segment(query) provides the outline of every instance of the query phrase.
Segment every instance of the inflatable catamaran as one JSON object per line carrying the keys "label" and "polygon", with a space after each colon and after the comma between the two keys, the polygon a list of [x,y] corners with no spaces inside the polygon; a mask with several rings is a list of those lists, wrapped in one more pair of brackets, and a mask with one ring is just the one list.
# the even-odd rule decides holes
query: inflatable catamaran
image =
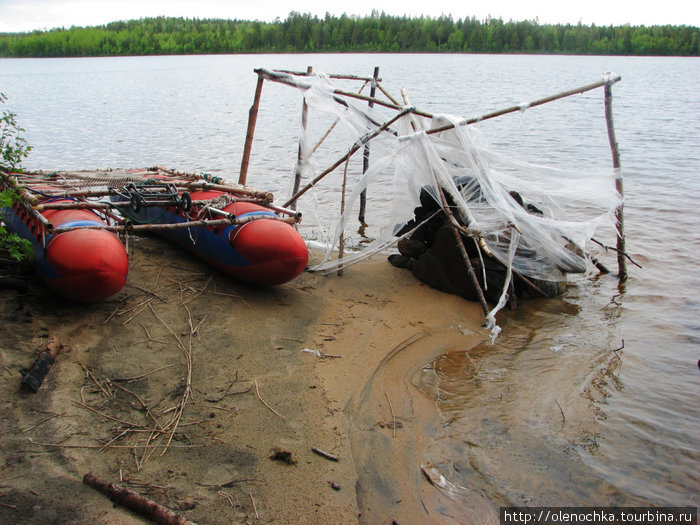
{"label": "inflatable catamaran", "polygon": [[232,277],[250,283],[264,285],[279,285],[294,279],[304,270],[308,261],[308,249],[293,225],[302,219],[299,213],[274,206],[271,194],[243,186],[226,184],[222,179],[158,168],[146,170],[79,171],[75,172],[38,172],[2,175],[0,187],[14,189],[20,194],[20,201],[2,210],[2,219],[8,230],[30,241],[34,249],[33,265],[46,284],[60,295],[82,302],[100,301],[117,293],[125,284],[128,272],[127,252],[121,238],[131,233],[153,232],[165,236]]}

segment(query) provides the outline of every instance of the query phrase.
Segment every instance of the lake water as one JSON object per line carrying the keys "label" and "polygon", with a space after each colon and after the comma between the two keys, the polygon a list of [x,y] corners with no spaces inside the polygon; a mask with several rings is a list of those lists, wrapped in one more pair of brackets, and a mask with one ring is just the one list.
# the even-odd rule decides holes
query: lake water
{"label": "lake water", "polygon": [[[435,401],[437,425],[423,459],[452,483],[451,499],[464,510],[454,521],[485,521],[502,505],[699,505],[700,439],[700,286],[696,264],[700,253],[700,58],[573,57],[373,54],[369,55],[270,55],[0,60],[0,85],[34,149],[24,167],[47,169],[166,166],[182,170],[214,173],[237,180],[247,119],[256,81],[255,67],[338,72],[367,76],[379,65],[384,87],[396,96],[405,85],[415,105],[430,112],[474,116],[594,82],[609,70],[623,76],[613,89],[613,107],[625,181],[627,250],[643,269],[629,265],[629,281],[622,286],[610,275],[577,280],[562,298],[527,302],[517,311],[498,314],[503,331],[495,345],[450,352],[425,365],[413,382]],[[603,110],[603,90],[596,91],[479,124],[494,148],[521,159],[561,166],[609,166],[611,161]],[[290,176],[296,156],[300,95],[286,87],[267,83],[264,88],[248,184],[275,192],[279,203],[289,193]],[[308,236],[322,238],[323,217],[316,231],[314,220],[306,220]],[[367,235],[372,236],[373,214],[382,212],[370,207]],[[329,187],[330,200],[337,197],[336,187]],[[608,255],[605,263],[614,268],[614,256]]]}

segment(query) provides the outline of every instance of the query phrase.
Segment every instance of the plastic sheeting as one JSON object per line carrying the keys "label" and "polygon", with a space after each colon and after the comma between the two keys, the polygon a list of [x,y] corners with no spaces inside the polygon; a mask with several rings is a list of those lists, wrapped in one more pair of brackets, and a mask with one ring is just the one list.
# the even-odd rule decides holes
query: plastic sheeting
{"label": "plastic sheeting", "polygon": [[[622,201],[615,189],[615,178],[620,175],[613,169],[586,169],[566,170],[512,160],[490,149],[483,135],[473,126],[466,126],[461,118],[443,114],[428,119],[409,112],[374,137],[380,126],[397,114],[384,108],[368,107],[367,103],[338,95],[329,77],[319,74],[308,77],[292,77],[304,95],[309,117],[307,125],[302,127],[301,158],[296,170],[302,173],[302,185],[313,179],[331,164],[320,165],[316,149],[319,137],[330,124],[347,149],[367,143],[372,147],[369,170],[349,185],[343,214],[337,213],[323,260],[310,269],[317,271],[329,271],[358,262],[376,253],[384,252],[398,240],[396,233],[414,218],[414,210],[420,203],[421,190],[426,191],[440,204],[438,184],[452,202],[452,212],[475,239],[481,238],[491,254],[507,268],[534,280],[565,281],[567,273],[583,273],[586,269],[585,251],[587,242],[600,226],[615,227],[614,211]],[[340,260],[336,255],[342,233],[347,230],[361,192],[368,187],[382,189],[381,193],[388,196],[381,202],[383,222],[375,239],[359,249],[347,251]],[[455,124],[452,129],[432,133],[430,129],[443,128],[447,123]],[[493,313],[503,306],[505,293]],[[320,116],[320,124],[314,125],[314,119]],[[363,154],[361,146],[354,155]],[[344,163],[335,170],[342,172]]]}

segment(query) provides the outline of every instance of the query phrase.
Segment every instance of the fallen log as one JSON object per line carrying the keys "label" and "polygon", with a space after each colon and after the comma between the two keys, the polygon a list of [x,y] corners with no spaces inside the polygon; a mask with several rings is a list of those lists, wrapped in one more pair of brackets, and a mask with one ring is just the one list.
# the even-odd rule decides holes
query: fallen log
{"label": "fallen log", "polygon": [[109,497],[113,502],[122,506],[160,525],[194,525],[194,524],[176,513],[146,498],[126,489],[120,487],[112,483],[98,478],[91,473],[86,473],[83,479],[83,483],[95,489]]}
{"label": "fallen log", "polygon": [[45,348],[40,354],[28,372],[24,373],[21,384],[21,388],[36,393],[40,387],[49,371],[50,367],[55,361],[63,346],[55,336],[50,336]]}

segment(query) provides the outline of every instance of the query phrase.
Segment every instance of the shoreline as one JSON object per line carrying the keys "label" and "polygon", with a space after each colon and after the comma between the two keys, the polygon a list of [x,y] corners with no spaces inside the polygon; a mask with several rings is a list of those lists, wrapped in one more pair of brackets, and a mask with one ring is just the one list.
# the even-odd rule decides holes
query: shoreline
{"label": "shoreline", "polygon": [[[3,322],[9,334],[0,346],[0,385],[3,401],[0,464],[5,465],[0,499],[0,521],[35,523],[70,519],[71,523],[144,523],[142,519],[81,483],[87,472],[145,496],[197,523],[346,523],[409,522],[417,511],[429,513],[441,496],[420,471],[420,450],[428,438],[424,428],[437,412],[431,401],[411,385],[412,373],[454,344],[469,347],[487,340],[478,305],[429,288],[381,257],[347,268],[343,277],[305,273],[285,286],[263,289],[236,283],[163,240],[149,237],[135,242],[127,286],[111,300],[91,305],[69,304],[49,292],[41,283],[31,284],[29,294],[1,290]],[[60,339],[64,348],[37,394],[19,393],[20,369],[29,367],[49,335]],[[335,462],[313,451],[314,447],[339,459]]]}

